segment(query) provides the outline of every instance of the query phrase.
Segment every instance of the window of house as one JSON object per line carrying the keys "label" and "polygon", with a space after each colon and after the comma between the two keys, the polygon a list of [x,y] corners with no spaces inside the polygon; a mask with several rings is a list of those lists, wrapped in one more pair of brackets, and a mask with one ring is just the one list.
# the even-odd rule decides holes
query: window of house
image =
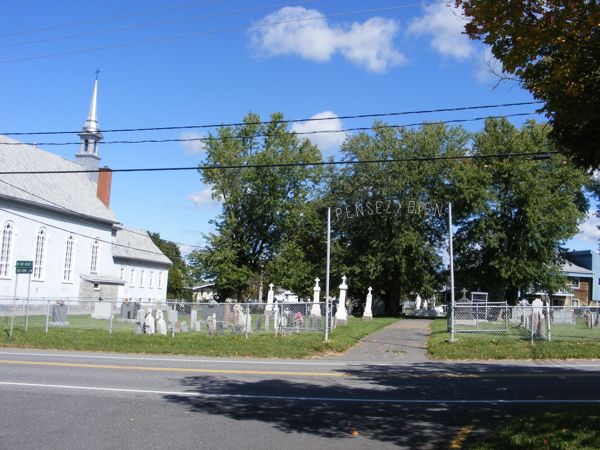
{"label": "window of house", "polygon": [[2,239],[0,249],[0,277],[10,278],[12,271],[10,270],[11,260],[12,248],[14,237],[14,226],[11,222],[7,222],[4,226],[2,232]]}
{"label": "window of house", "polygon": [[92,247],[90,265],[90,274],[97,274],[98,272],[98,260],[99,248],[99,244],[98,240],[94,240]]}
{"label": "window of house", "polygon": [[133,267],[130,272],[130,286],[134,286],[135,274],[135,270]]}
{"label": "window of house", "polygon": [[579,289],[580,287],[580,282],[579,278],[575,278],[571,279],[571,287],[575,289]]}
{"label": "window of house", "polygon": [[140,271],[140,275],[139,286],[142,287],[144,286],[144,276],[145,274],[143,269]]}
{"label": "window of house", "polygon": [[44,268],[47,246],[47,232],[45,228],[41,228],[38,232],[36,237],[35,254],[34,259],[32,279],[37,280],[43,280],[45,267]]}
{"label": "window of house", "polygon": [[149,273],[149,288],[153,288],[153,282],[154,272],[151,270]]}
{"label": "window of house", "polygon": [[63,282],[73,282],[73,272],[74,250],[75,240],[73,235],[69,235],[66,241],[65,248],[65,254],[63,276]]}

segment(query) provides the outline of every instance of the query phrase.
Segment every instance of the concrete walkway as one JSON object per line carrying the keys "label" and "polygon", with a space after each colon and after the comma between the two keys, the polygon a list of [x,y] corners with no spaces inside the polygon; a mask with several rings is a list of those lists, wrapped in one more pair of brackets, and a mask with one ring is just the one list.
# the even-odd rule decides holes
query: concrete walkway
{"label": "concrete walkway", "polygon": [[347,361],[370,361],[384,363],[412,363],[428,361],[427,350],[427,340],[430,333],[431,320],[425,319],[403,319],[367,337],[358,344],[336,359]]}

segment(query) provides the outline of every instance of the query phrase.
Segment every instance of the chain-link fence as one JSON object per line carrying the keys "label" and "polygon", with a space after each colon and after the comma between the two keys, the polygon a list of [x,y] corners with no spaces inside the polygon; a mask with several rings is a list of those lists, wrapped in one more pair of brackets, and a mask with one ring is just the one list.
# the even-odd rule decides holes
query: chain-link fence
{"label": "chain-link fence", "polygon": [[583,306],[551,306],[547,305],[533,306],[509,306],[504,303],[481,303],[469,302],[455,304],[453,325],[455,333],[488,334],[533,340],[586,339],[600,339],[600,328],[599,324],[600,308]]}
{"label": "chain-link fence", "polygon": [[46,333],[55,328],[103,330],[109,333],[161,334],[173,336],[182,333],[202,333],[210,335],[238,334],[267,333],[284,334],[305,333],[325,333],[326,321],[325,317],[326,309],[325,303],[304,302],[266,303],[193,303],[177,301],[155,302],[133,302],[116,299],[69,299],[57,301],[53,299],[33,299],[29,300],[17,298],[10,300],[0,300],[0,329],[8,331],[10,335],[17,329],[26,333],[33,329],[42,329]]}

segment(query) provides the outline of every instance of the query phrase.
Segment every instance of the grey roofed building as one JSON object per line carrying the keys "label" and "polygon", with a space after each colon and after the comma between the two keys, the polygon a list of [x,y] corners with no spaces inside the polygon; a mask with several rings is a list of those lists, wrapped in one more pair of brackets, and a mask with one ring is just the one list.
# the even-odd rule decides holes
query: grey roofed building
{"label": "grey roofed building", "polygon": [[[71,213],[112,223],[119,223],[114,214],[97,196],[97,186],[85,173],[63,174],[53,174],[33,174],[3,175],[0,179],[0,197],[3,197],[30,203],[50,209],[59,210],[66,213]],[[81,165],[30,145],[23,145],[13,139],[0,135],[0,166],[3,171],[69,171],[82,170]]]}
{"label": "grey roofed building", "polygon": [[30,261],[33,267],[31,277],[31,298],[68,299],[126,299],[139,302],[164,300],[166,296],[170,261],[152,241],[147,232],[124,228],[110,208],[112,173],[109,168],[100,168],[99,144],[102,138],[96,115],[98,81],[96,79],[88,116],[80,135],[81,146],[73,161],[5,136],[0,136],[0,170],[7,173],[0,176],[0,303],[8,298],[29,296],[27,283],[17,282],[16,261]]}
{"label": "grey roofed building", "polygon": [[154,243],[146,231],[123,228],[117,231],[116,238],[116,245],[113,246],[113,257],[118,258],[156,263],[169,266],[172,264],[169,258],[164,255]]}

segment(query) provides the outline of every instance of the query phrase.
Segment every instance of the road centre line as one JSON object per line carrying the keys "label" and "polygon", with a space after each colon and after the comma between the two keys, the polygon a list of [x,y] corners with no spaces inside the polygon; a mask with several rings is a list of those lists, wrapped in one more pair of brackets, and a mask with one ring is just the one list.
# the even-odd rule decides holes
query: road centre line
{"label": "road centre line", "polygon": [[493,399],[482,400],[466,399],[385,399],[363,398],[329,397],[291,396],[258,395],[248,394],[216,394],[196,392],[151,390],[69,385],[26,383],[0,381],[0,386],[47,388],[71,390],[97,391],[138,394],[165,395],[183,397],[189,397],[213,399],[226,398],[253,400],[292,401],[311,401],[326,402],[359,403],[414,404],[429,404],[433,405],[444,404],[454,404],[458,405],[469,404],[493,404],[500,405],[523,404],[600,404],[600,399],[523,399],[515,400]]}
{"label": "road centre line", "polygon": [[97,359],[131,360],[148,361],[183,362],[206,363],[241,364],[250,364],[263,365],[275,363],[279,365],[303,365],[326,366],[340,366],[344,367],[350,365],[365,364],[383,366],[392,366],[395,364],[381,363],[355,362],[328,362],[324,361],[320,362],[298,361],[284,361],[274,360],[270,361],[238,360],[198,359],[170,358],[155,358],[147,357],[125,356],[91,355],[66,354],[44,353],[7,352],[0,351],[0,355],[23,356],[42,356],[55,357],[74,358]]}
{"label": "road centre line", "polygon": [[[268,371],[237,369],[218,369],[175,367],[157,367],[99,364],[72,363],[60,362],[12,360],[0,360],[0,364],[11,365],[21,365],[67,367],[90,369],[106,369],[140,371],[159,372],[178,372],[235,375],[264,375],[310,377],[333,377],[338,378],[351,377],[356,375],[348,372],[334,372]],[[574,377],[599,377],[598,372],[589,371],[575,372],[546,372],[524,373],[431,373],[424,371],[420,373],[397,373],[393,374],[397,379],[414,378],[430,379],[434,378],[461,379],[533,378]],[[369,375],[368,371],[364,374]]]}
{"label": "road centre line", "polygon": [[454,439],[451,443],[450,448],[453,449],[462,449],[463,444],[470,434],[474,428],[475,424],[463,426],[459,431]]}
{"label": "road centre line", "polygon": [[36,361],[4,360],[0,360],[0,364],[4,364],[45,366],[83,368],[100,369],[134,370],[141,371],[166,372],[182,372],[220,374],[232,374],[237,375],[241,374],[248,375],[282,375],[293,376],[316,377],[346,377],[346,374],[338,372],[302,372],[280,371],[235,370],[233,369],[214,369],[192,368],[158,367],[115,365],[89,364]]}

